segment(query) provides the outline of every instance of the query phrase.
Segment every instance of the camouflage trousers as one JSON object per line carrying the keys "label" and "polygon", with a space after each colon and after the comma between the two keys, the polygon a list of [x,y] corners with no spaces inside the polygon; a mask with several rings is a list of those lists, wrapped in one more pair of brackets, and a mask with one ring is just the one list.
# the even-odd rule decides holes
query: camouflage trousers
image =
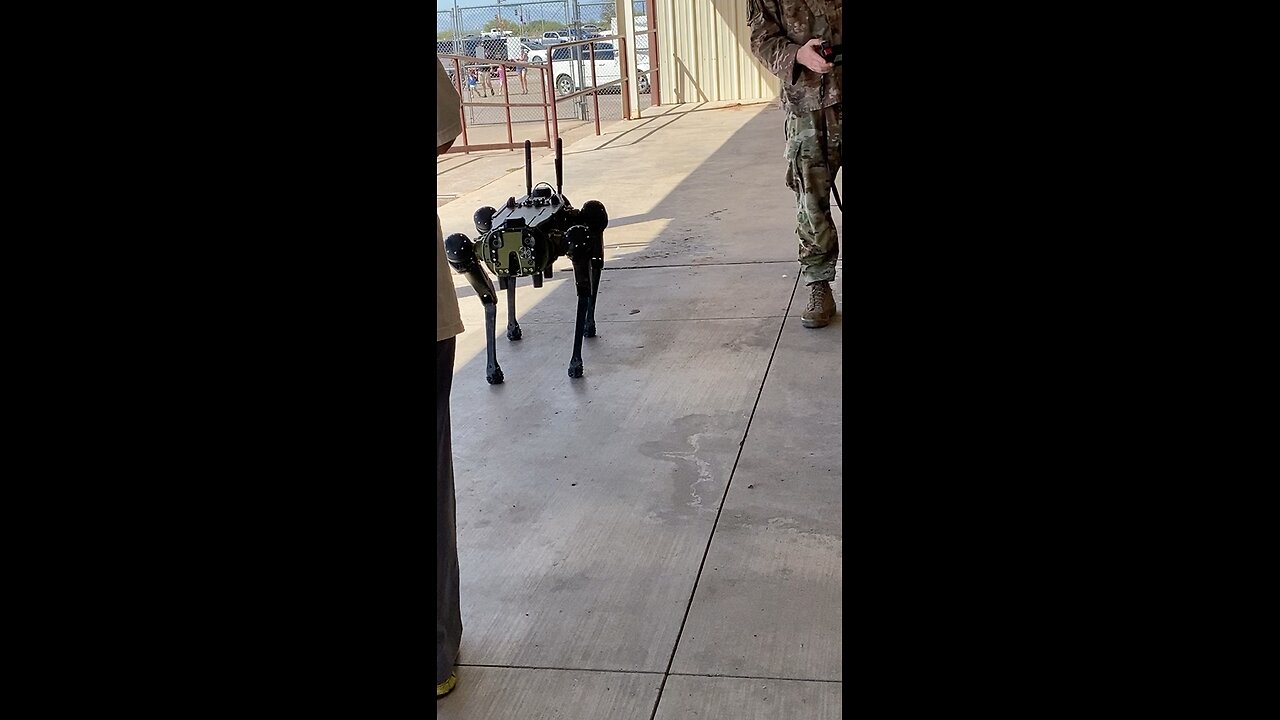
{"label": "camouflage trousers", "polygon": [[[798,259],[801,265],[801,279],[806,284],[834,280],[839,249],[837,229],[830,210],[833,179],[841,166],[841,133],[842,113],[840,104],[819,111],[807,113],[789,113],[785,121],[786,142],[785,157],[788,163],[786,185],[796,192],[797,214]],[[824,115],[825,121],[826,157],[824,163],[822,138]]]}

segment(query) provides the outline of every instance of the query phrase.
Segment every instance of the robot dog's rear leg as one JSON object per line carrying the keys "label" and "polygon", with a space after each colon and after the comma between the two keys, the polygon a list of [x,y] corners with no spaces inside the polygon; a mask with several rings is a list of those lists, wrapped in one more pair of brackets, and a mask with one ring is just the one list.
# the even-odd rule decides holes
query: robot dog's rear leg
{"label": "robot dog's rear leg", "polygon": [[595,310],[603,262],[602,241],[597,241],[600,246],[599,257],[593,257],[590,261],[590,295],[588,300],[584,330],[584,336],[591,338],[596,337]]}
{"label": "robot dog's rear leg", "polygon": [[603,233],[608,224],[608,214],[602,203],[594,199],[584,204],[580,217],[581,221],[589,230],[587,239],[590,264],[590,291],[584,331],[585,337],[596,337],[595,309],[604,259],[603,246]]}
{"label": "robot dog's rear leg", "polygon": [[583,365],[581,350],[592,293],[592,274],[590,244],[587,227],[579,225],[570,228],[566,233],[569,257],[572,262],[577,293],[577,305],[573,351],[567,374],[573,378],[583,377]]}
{"label": "robot dog's rear leg", "polygon": [[[568,370],[569,378],[579,378],[583,376],[583,362],[581,354],[582,342],[584,335],[584,328],[589,300],[589,296],[583,291],[583,283],[578,281],[579,293],[577,299],[577,306],[573,350]],[[579,274],[586,275],[588,270],[579,271],[575,262],[575,279]]]}
{"label": "robot dog's rear leg", "polygon": [[464,275],[479,297],[483,305],[485,315],[487,367],[486,377],[488,384],[501,384],[504,380],[504,375],[496,359],[495,333],[496,329],[496,292],[492,283],[477,260],[474,251],[474,244],[464,234],[456,233],[445,239],[446,255],[451,266],[458,272]]}
{"label": "robot dog's rear leg", "polygon": [[509,341],[521,340],[522,335],[520,327],[516,319],[515,296],[516,276],[509,276],[504,278],[499,278],[500,285],[505,285],[507,304],[508,321],[506,335]]}

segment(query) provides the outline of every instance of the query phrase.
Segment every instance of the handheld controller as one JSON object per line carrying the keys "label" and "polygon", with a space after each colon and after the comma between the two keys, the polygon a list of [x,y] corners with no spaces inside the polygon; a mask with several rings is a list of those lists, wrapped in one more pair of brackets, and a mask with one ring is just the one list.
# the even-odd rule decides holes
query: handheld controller
{"label": "handheld controller", "polygon": [[832,46],[828,41],[821,44],[819,53],[824,59],[835,65],[842,65],[842,45]]}

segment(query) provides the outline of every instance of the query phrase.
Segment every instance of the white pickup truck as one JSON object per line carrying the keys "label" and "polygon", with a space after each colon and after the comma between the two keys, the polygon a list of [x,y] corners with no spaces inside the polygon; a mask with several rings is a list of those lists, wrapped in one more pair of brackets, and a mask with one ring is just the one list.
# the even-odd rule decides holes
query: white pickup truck
{"label": "white pickup truck", "polygon": [[[557,47],[553,45],[547,49],[551,52],[552,68],[554,74],[553,81],[557,94],[565,95],[590,86],[591,79],[590,55],[585,46]],[[620,65],[614,44],[610,42],[595,42],[594,47],[595,69],[595,80],[598,85],[617,80],[621,77]],[[648,76],[639,76],[638,81],[638,90],[640,94],[648,94],[650,87]],[[647,58],[638,58],[641,71],[648,69]],[[603,92],[618,92],[614,87]]]}

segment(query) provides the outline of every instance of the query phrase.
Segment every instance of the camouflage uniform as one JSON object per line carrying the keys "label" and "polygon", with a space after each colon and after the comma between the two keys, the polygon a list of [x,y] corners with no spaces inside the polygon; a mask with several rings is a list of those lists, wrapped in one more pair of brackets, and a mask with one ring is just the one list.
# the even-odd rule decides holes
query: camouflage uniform
{"label": "camouflage uniform", "polygon": [[797,195],[797,231],[802,280],[807,284],[833,280],[839,251],[837,231],[830,211],[830,196],[834,176],[841,166],[841,65],[826,73],[816,73],[795,61],[799,47],[816,37],[835,45],[841,45],[842,0],[748,0],[752,51],[781,81],[781,101],[787,116],[785,122],[786,140],[785,157],[788,162],[786,183]]}

